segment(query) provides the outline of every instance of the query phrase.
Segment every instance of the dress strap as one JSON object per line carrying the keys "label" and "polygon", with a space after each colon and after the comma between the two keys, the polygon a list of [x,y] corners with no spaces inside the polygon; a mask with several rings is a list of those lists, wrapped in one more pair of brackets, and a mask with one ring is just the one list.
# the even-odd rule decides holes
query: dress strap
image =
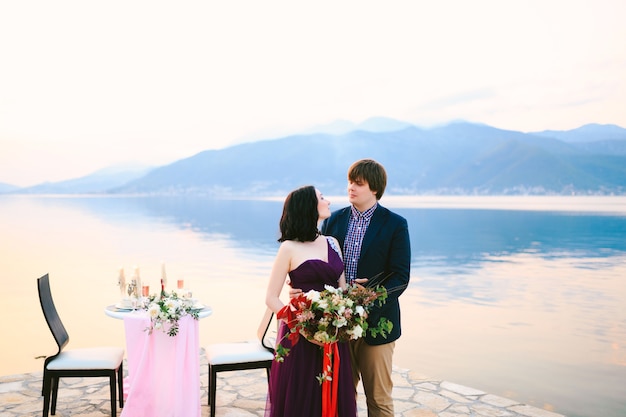
{"label": "dress strap", "polygon": [[342,256],[341,252],[336,242],[332,237],[328,236],[326,236],[326,239],[330,247],[339,255],[340,259],[343,259]]}

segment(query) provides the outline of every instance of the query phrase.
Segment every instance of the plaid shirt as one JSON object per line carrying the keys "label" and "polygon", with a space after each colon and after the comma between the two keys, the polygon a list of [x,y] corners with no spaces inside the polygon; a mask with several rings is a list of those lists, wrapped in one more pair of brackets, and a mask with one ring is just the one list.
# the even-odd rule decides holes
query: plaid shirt
{"label": "plaid shirt", "polygon": [[378,202],[367,210],[361,213],[353,206],[351,206],[351,215],[349,220],[347,233],[345,238],[343,251],[344,251],[345,272],[347,284],[352,284],[357,277],[357,267],[360,256],[361,249],[363,238],[368,228],[374,212],[378,206]]}

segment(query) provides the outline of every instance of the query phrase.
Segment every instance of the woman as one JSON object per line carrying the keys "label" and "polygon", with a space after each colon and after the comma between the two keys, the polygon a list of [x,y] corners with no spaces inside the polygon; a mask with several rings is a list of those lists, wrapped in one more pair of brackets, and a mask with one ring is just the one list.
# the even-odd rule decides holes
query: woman
{"label": "woman", "polygon": [[[318,229],[318,223],[330,216],[330,202],[323,197],[321,193],[312,186],[305,186],[291,192],[286,198],[280,222],[280,245],[271,273],[266,296],[266,305],[276,313],[285,305],[279,297],[288,275],[291,285],[306,292],[310,290],[322,291],[325,285],[345,288],[344,268],[339,245],[335,238],[321,235]],[[292,346],[287,338],[283,338],[288,331],[286,324],[281,321],[278,334],[278,341],[285,347],[291,349],[283,362],[273,362],[270,375],[268,400],[265,417],[320,417],[322,413],[322,388],[316,377],[322,373],[323,350],[320,344],[301,337],[298,343]],[[340,366],[339,371],[339,385],[337,399],[337,417],[353,417],[357,415],[355,390],[353,385],[348,343],[339,343]]]}

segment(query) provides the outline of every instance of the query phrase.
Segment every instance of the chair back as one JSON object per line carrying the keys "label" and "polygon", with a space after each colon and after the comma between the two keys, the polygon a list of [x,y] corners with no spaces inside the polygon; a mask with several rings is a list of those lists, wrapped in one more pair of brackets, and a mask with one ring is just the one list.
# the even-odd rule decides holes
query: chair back
{"label": "chair back", "polygon": [[53,301],[51,293],[48,273],[40,278],[37,279],[38,283],[38,289],[40,302],[43,313],[49,328],[57,344],[59,350],[58,355],[67,344],[69,341],[69,336],[59,316]]}
{"label": "chair back", "polygon": [[271,309],[267,308],[264,314],[257,330],[257,335],[263,347],[272,352],[274,352],[274,343],[276,338],[272,334],[270,331],[268,335],[268,332],[273,321],[274,314]]}

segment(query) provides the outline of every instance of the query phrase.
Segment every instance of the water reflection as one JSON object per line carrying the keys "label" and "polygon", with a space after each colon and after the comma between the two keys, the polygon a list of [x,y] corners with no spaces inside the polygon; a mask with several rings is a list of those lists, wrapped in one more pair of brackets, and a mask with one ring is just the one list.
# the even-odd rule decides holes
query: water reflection
{"label": "water reflection", "polygon": [[197,233],[207,235],[209,239],[218,234],[230,240],[233,244],[243,247],[254,247],[272,250],[277,249],[276,240],[278,236],[278,223],[282,208],[282,202],[267,200],[229,200],[193,197],[132,197],[74,198],[70,197],[61,201],[56,200],[58,204],[68,204],[99,216],[110,221],[117,221],[127,225],[131,224],[138,218],[175,225],[180,228],[191,230]]}
{"label": "water reflection", "polygon": [[[419,267],[457,265],[463,268],[477,268],[483,262],[493,262],[493,256],[529,252],[544,257],[577,255],[583,257],[607,257],[626,250],[626,216],[569,212],[552,212],[501,210],[399,208],[395,210],[406,218],[409,223],[414,264]],[[221,234],[244,246],[251,245],[265,247],[275,247],[282,202],[267,200],[226,200],[192,197],[145,197],[141,198],[68,198],[62,201],[95,213],[107,219],[133,223],[135,216],[139,218],[149,217],[156,221],[170,223],[205,234]]]}
{"label": "water reflection", "polygon": [[588,213],[564,213],[525,211],[485,210],[449,210],[427,209],[411,210],[397,209],[409,220],[414,256],[427,265],[431,258],[435,264],[442,262],[449,265],[472,265],[477,261],[487,261],[490,256],[496,255],[529,252],[545,257],[575,254],[582,256],[609,256],[617,251],[626,252],[626,217],[619,216],[592,215]]}

